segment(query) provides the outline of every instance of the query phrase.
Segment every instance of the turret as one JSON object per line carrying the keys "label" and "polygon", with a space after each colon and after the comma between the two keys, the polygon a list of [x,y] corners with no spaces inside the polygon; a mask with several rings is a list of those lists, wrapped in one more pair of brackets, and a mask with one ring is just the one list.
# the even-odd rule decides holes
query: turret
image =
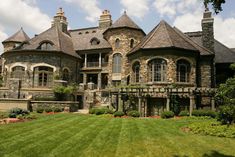
{"label": "turret", "polygon": [[4,48],[4,52],[11,50],[19,46],[19,45],[25,41],[29,40],[30,39],[26,33],[24,31],[22,27],[21,29],[11,36],[2,42]]}

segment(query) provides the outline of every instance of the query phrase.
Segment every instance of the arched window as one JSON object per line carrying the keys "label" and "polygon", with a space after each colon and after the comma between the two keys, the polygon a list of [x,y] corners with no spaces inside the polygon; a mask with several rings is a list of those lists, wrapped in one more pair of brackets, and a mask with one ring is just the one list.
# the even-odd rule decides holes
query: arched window
{"label": "arched window", "polygon": [[40,67],[35,67],[34,70],[34,85],[40,87],[51,87],[53,78],[53,68],[48,67],[44,66],[38,66]]}
{"label": "arched window", "polygon": [[149,76],[148,78],[149,82],[165,82],[167,80],[166,75],[167,62],[163,59],[153,59],[155,60],[151,60],[148,64],[148,72]]}
{"label": "arched window", "polygon": [[97,45],[101,42],[96,38],[92,38],[90,42],[92,46],[93,45]]}
{"label": "arched window", "polygon": [[140,63],[138,62],[136,62],[134,63],[132,69],[133,67],[134,77],[134,82],[138,83],[139,81],[140,83]]}
{"label": "arched window", "polygon": [[122,58],[121,54],[117,53],[118,54],[114,54],[113,57],[113,73],[121,73]]}
{"label": "arched window", "polygon": [[131,39],[130,42],[130,48],[133,48],[134,46],[134,39]]}
{"label": "arched window", "polygon": [[182,60],[178,60],[177,63],[177,82],[189,82],[189,77],[190,71],[191,67],[190,69],[190,63],[188,61],[181,59]]}
{"label": "arched window", "polygon": [[120,46],[120,39],[117,38],[115,41],[115,48],[119,48]]}
{"label": "arched window", "polygon": [[52,50],[53,48],[53,44],[49,42],[44,42],[40,44],[39,49],[44,50]]}
{"label": "arched window", "polygon": [[63,72],[63,80],[68,81],[69,81],[69,70],[68,69],[64,69]]}
{"label": "arched window", "polygon": [[23,79],[25,72],[25,67],[20,66],[16,66],[12,68],[12,70],[11,77],[14,78]]}

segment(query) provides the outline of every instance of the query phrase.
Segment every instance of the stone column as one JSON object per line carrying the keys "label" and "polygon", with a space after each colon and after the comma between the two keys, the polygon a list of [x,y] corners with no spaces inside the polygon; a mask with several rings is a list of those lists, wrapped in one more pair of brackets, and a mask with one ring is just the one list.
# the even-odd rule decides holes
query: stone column
{"label": "stone column", "polygon": [[83,84],[86,85],[87,83],[87,74],[85,73],[83,73]]}
{"label": "stone column", "polygon": [[85,52],[85,58],[84,67],[87,68],[87,54]]}
{"label": "stone column", "polygon": [[211,110],[214,111],[215,111],[215,99],[212,95],[211,100]]}
{"label": "stone column", "polygon": [[138,110],[142,117],[141,109],[142,107],[141,101],[141,97],[139,95],[138,100]]}
{"label": "stone column", "polygon": [[189,110],[190,116],[192,116],[192,112],[194,108],[195,103],[195,99],[194,95],[190,95],[190,106]]}
{"label": "stone column", "polygon": [[166,106],[166,110],[169,111],[170,111],[170,96],[167,96]]}
{"label": "stone column", "polygon": [[99,53],[99,67],[100,69],[102,65],[101,62],[101,53]]}
{"label": "stone column", "polygon": [[98,89],[101,89],[101,73],[98,73]]}

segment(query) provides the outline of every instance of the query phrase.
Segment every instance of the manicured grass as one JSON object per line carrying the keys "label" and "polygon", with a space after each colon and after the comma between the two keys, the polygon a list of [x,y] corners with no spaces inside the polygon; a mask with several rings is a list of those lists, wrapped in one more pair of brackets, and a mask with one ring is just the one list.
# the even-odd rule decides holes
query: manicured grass
{"label": "manicured grass", "polygon": [[35,157],[39,156],[46,157],[70,157],[72,156],[77,157],[81,156],[88,157],[94,157],[98,156],[103,157],[160,157],[208,157],[234,155],[235,153],[235,139],[209,136],[196,135],[188,133],[182,132],[180,128],[194,121],[200,121],[193,119],[169,120],[145,118],[138,119],[130,118],[117,118],[72,114],[62,114],[42,116],[36,120],[28,122],[22,123],[4,125],[0,125],[0,156],[9,157],[19,156],[26,157]]}

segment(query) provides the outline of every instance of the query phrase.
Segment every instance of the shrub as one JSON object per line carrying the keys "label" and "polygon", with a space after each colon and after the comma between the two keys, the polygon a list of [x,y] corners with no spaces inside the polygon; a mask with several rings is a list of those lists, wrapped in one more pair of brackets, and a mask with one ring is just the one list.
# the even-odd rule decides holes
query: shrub
{"label": "shrub", "polygon": [[179,114],[179,116],[189,116],[189,111],[185,110],[186,111],[181,111]]}
{"label": "shrub", "polygon": [[117,111],[114,113],[114,117],[119,117],[124,116],[124,112],[122,111]]}
{"label": "shrub", "polygon": [[21,120],[23,120],[25,117],[24,116],[20,114],[21,115],[17,115],[16,117]]}
{"label": "shrub", "polygon": [[19,115],[23,115],[21,116],[28,115],[30,112],[29,111],[24,109],[18,108],[14,108],[12,109],[11,109],[9,113],[11,114],[12,113],[16,114],[16,116]]}
{"label": "shrub", "polygon": [[161,118],[165,119],[174,117],[174,112],[170,111],[164,111],[163,113],[162,111]]}
{"label": "shrub", "polygon": [[232,124],[235,120],[235,106],[231,105],[223,105],[225,106],[220,106],[219,109],[217,120],[221,122],[223,124]]}
{"label": "shrub", "polygon": [[40,107],[39,106],[36,110],[37,113],[43,113],[44,109]]}
{"label": "shrub", "polygon": [[106,114],[105,113],[105,109],[103,108],[99,108],[98,110],[97,108],[95,114],[98,115]]}
{"label": "shrub", "polygon": [[48,113],[53,111],[52,108],[48,107],[46,109],[45,107],[45,112],[47,112]]}
{"label": "shrub", "polygon": [[193,110],[192,113],[193,116],[206,116],[214,118],[216,117],[216,112],[211,110]]}
{"label": "shrub", "polygon": [[9,118],[16,118],[17,116],[17,114],[15,113],[10,113],[9,116]]}
{"label": "shrub", "polygon": [[53,97],[47,96],[49,97],[43,96],[45,97],[42,96],[40,97],[35,97],[34,100],[37,101],[55,101],[55,97]]}
{"label": "shrub", "polygon": [[98,108],[90,108],[89,110],[89,114],[95,114],[97,109]]}
{"label": "shrub", "polygon": [[134,110],[133,110],[129,112],[128,111],[128,116],[135,117],[140,117],[140,113],[138,111]]}
{"label": "shrub", "polygon": [[63,110],[63,109],[59,107],[57,107],[53,108],[53,111],[56,112],[62,112]]}

